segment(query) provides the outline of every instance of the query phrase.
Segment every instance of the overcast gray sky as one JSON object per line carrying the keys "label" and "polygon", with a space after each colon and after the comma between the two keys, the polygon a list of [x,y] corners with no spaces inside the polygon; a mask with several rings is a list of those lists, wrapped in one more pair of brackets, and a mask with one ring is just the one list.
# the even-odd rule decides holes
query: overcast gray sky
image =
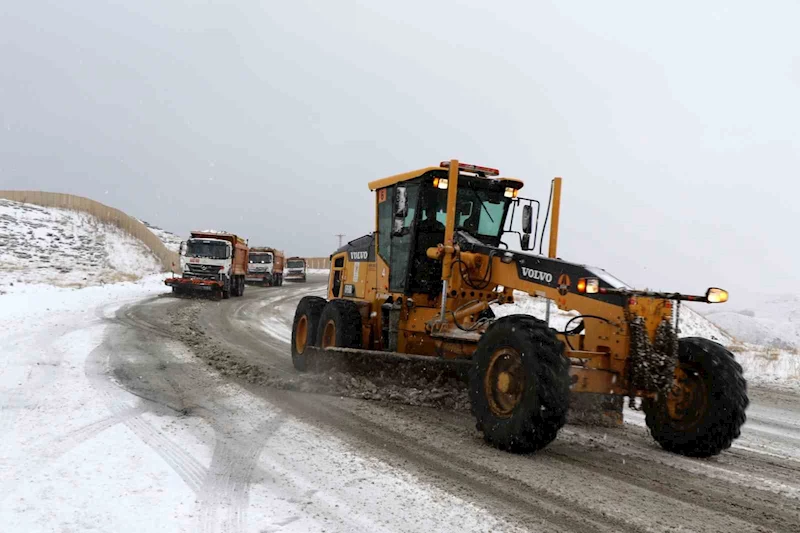
{"label": "overcast gray sky", "polygon": [[367,181],[454,158],[494,167],[526,181],[525,196],[546,198],[551,176],[565,177],[560,257],[600,266],[639,286],[695,292],[713,284],[728,287],[734,293],[796,291],[800,258],[797,242],[800,90],[800,4],[793,2],[669,2],[378,1],[196,2],[169,0],[6,2],[0,10],[0,187],[68,192],[91,197],[180,234],[201,226],[243,233],[254,243],[279,246],[294,254],[327,255],[336,245],[335,232],[353,238],[372,230],[374,217]]}

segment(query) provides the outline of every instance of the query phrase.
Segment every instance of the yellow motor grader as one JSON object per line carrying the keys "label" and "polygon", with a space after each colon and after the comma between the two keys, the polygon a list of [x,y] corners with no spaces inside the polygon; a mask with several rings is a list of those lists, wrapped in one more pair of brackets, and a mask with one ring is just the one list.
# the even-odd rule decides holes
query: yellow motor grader
{"label": "yellow motor grader", "polygon": [[[424,387],[423,375],[450,372],[467,382],[472,411],[487,443],[512,452],[538,451],[552,441],[565,423],[571,393],[590,393],[640,398],[650,432],[664,449],[689,456],[712,456],[728,448],[739,435],[749,401],[741,367],[723,345],[701,338],[678,338],[677,327],[681,302],[727,302],[727,291],[711,287],[703,296],[635,290],[602,269],[556,258],[562,179],[553,179],[548,204],[518,196],[523,182],[502,176],[496,169],[450,161],[368,183],[375,196],[375,232],[348,243],[332,254],[327,299],[307,296],[298,303],[292,331],[292,360],[298,371],[327,369],[334,362],[354,371],[379,369],[383,375]],[[552,302],[560,309],[578,313],[558,332],[547,321],[518,313],[496,318],[492,307],[513,303],[515,290]],[[548,220],[550,224],[548,255],[541,252]],[[518,239],[520,252],[507,246],[509,238]],[[546,220],[539,228],[542,211]]]}

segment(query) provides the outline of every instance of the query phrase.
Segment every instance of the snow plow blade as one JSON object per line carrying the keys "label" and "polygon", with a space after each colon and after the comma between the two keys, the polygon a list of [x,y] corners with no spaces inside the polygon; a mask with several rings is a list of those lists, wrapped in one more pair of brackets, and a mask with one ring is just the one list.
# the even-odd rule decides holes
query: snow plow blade
{"label": "snow plow blade", "polygon": [[189,278],[180,278],[174,277],[172,278],[168,278],[164,281],[165,285],[180,289],[186,291],[211,291],[220,290],[222,287],[222,283],[216,280]]}
{"label": "snow plow blade", "polygon": [[381,385],[390,384],[414,388],[443,386],[448,385],[460,388],[466,387],[472,362],[467,359],[448,359],[399,353],[336,347],[324,348],[309,346],[304,353],[307,371],[318,373],[328,373],[337,372],[361,376]]}

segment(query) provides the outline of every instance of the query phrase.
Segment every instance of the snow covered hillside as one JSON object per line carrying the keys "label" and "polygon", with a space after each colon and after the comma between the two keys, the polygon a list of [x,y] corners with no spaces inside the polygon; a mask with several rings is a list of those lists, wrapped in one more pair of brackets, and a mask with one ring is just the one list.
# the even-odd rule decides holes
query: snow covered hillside
{"label": "snow covered hillside", "polygon": [[159,238],[170,251],[177,252],[179,251],[180,244],[183,239],[173,233],[151,224],[141,219],[137,219],[149,229],[154,234]]}
{"label": "snow covered hillside", "polygon": [[13,284],[49,284],[64,287],[80,287],[133,280],[161,271],[160,262],[143,243],[113,226],[104,224],[91,215],[77,211],[39,206],[0,199],[0,294]]}
{"label": "snow covered hillside", "polygon": [[794,348],[800,348],[800,295],[782,295],[759,298],[750,306],[744,309],[715,309],[706,314],[706,318],[724,328],[740,341],[775,348],[787,349]]}

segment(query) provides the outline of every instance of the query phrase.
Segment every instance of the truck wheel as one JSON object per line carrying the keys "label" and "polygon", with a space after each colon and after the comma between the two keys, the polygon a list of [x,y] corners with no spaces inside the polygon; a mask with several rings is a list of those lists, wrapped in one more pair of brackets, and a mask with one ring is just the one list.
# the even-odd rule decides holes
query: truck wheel
{"label": "truck wheel", "polygon": [[352,300],[336,299],[328,302],[322,313],[317,334],[317,345],[323,348],[332,347],[361,348],[362,342],[362,318],[357,305]]}
{"label": "truck wheel", "polygon": [[679,340],[679,363],[676,369],[673,387],[669,394],[656,399],[646,399],[643,403],[647,425],[654,439],[666,450],[692,457],[707,457],[715,455],[728,448],[740,434],[740,430],[746,419],[745,411],[749,404],[746,384],[741,366],[736,362],[732,353],[718,343],[698,337],[690,337]]}
{"label": "truck wheel", "polygon": [[313,296],[306,296],[301,299],[296,310],[293,323],[292,334],[291,349],[293,366],[297,370],[302,372],[306,371],[306,359],[304,353],[307,347],[316,345],[317,331],[323,309],[327,303],[325,299]]}
{"label": "truck wheel", "polygon": [[531,452],[543,448],[553,440],[566,421],[570,393],[569,359],[564,356],[564,345],[557,339],[554,331],[544,322],[528,315],[511,315],[499,319],[491,325],[481,339],[473,356],[473,366],[470,372],[470,395],[472,411],[486,442],[498,448],[517,453]]}
{"label": "truck wheel", "polygon": [[229,299],[231,295],[231,290],[232,280],[227,280],[224,284],[221,293],[223,299]]}

